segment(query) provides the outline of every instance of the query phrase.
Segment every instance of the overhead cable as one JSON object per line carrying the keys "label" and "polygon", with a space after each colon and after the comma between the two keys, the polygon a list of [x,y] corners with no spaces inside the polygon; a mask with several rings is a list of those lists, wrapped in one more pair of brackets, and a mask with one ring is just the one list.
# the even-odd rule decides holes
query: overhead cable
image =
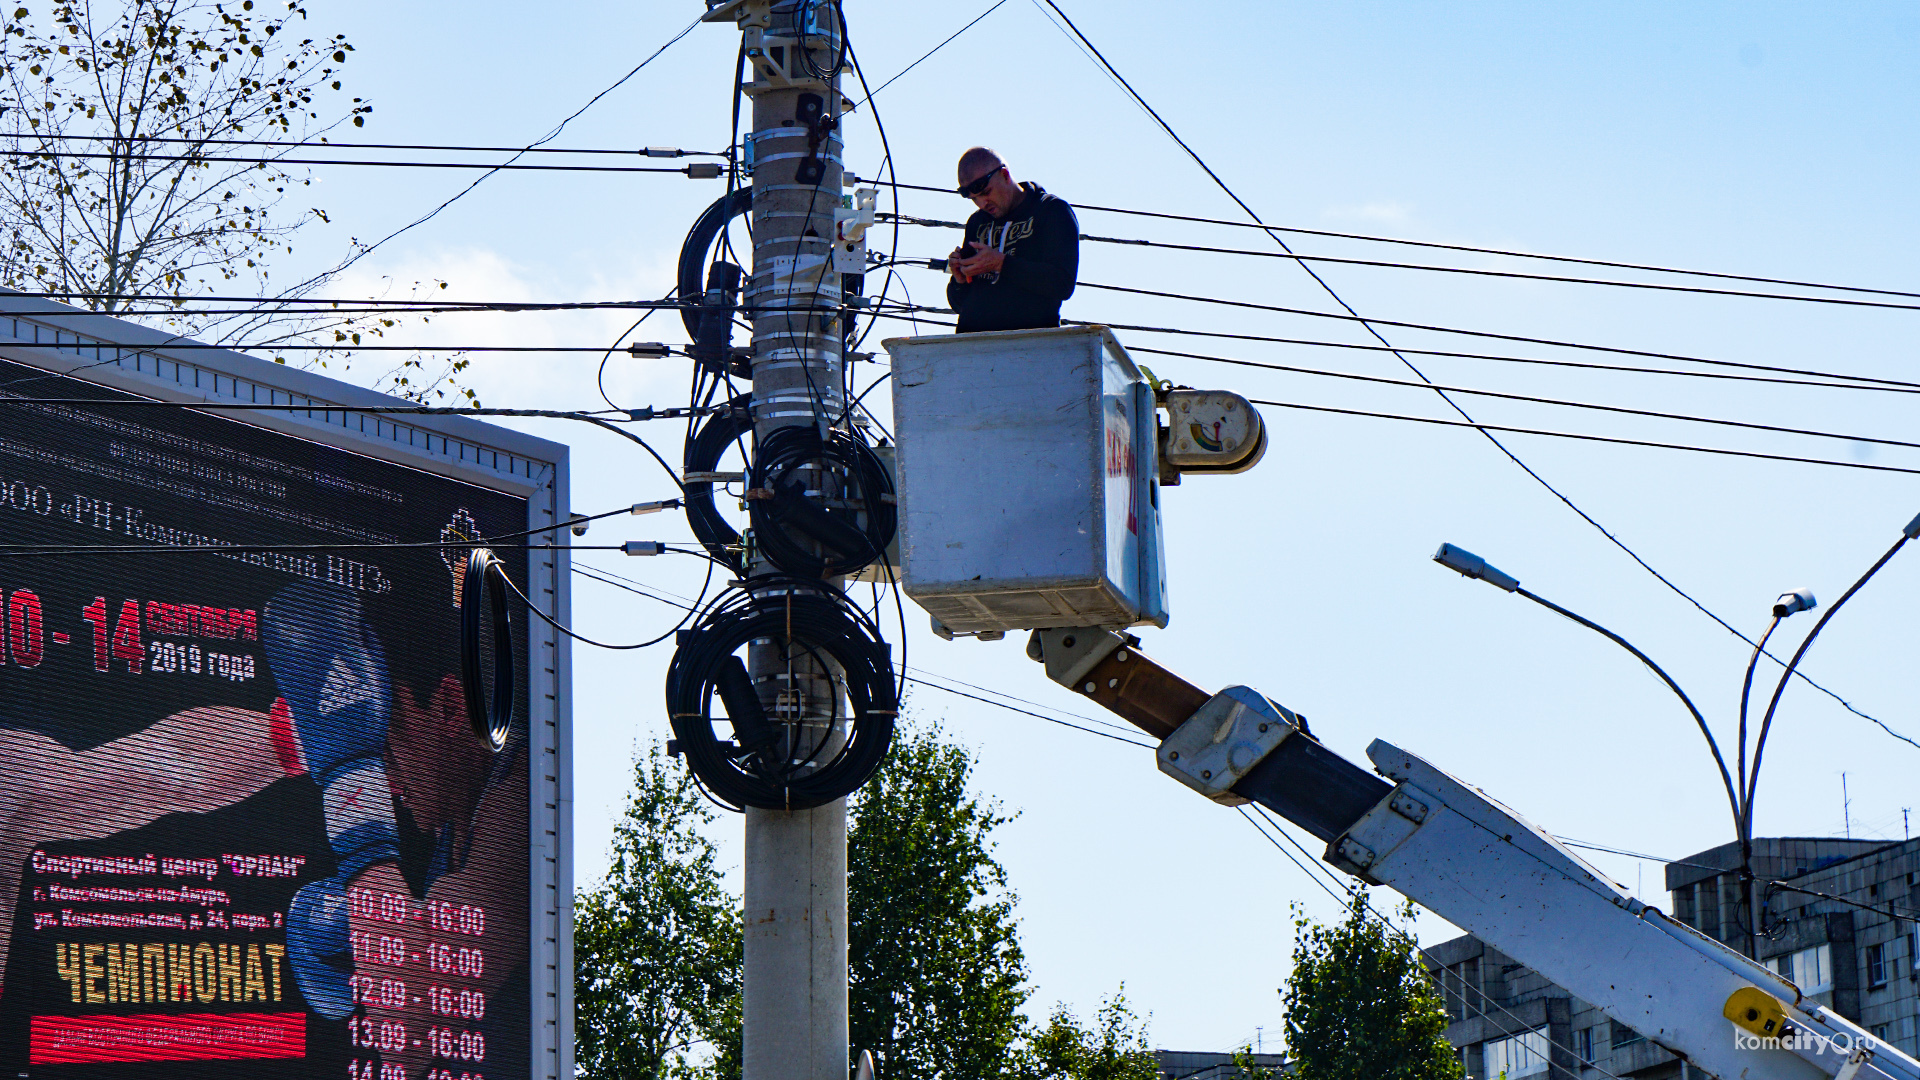
{"label": "overhead cable", "polygon": [[585,172],[597,173],[677,173],[696,178],[715,179],[721,177],[720,166],[712,163],[678,167],[656,166],[574,165],[333,159],[317,159],[277,157],[245,158],[197,155],[131,154],[108,152],[79,152],[0,149],[0,156],[25,157],[50,160],[69,159],[95,159],[115,161],[141,161],[217,165],[233,165],[257,168],[272,166],[343,166],[409,168],[478,169],[493,171]]}
{"label": "overhead cable", "polygon": [[[1420,271],[1530,281],[1601,286],[1701,295],[1785,301],[1895,310],[1920,310],[1920,304],[1903,303],[1648,282],[1579,277],[1479,268],[1471,268],[1345,257],[1300,254],[1287,251],[1267,251],[1104,236],[1082,233],[1080,240],[1115,245],[1284,260],[1300,263],[1320,263]],[[964,228],[963,222],[904,217],[897,219],[905,224],[947,228]]]}
{"label": "overhead cable", "polygon": [[[1765,370],[1814,377],[1907,387],[1920,387],[1920,383],[1872,376],[1839,374],[1814,370],[1754,365],[1687,355],[1458,328],[1327,312],[1211,297],[1086,282],[1080,282],[1079,287],[1137,295],[1319,318],[1395,327],[1620,355],[1636,356],[1706,365]],[[1387,345],[1385,351],[1415,353],[1419,351]]]}
{"label": "overhead cable", "polygon": [[1018,713],[1129,745],[1146,749],[1154,749],[1154,744],[1083,726],[1061,719],[1028,710],[939,684],[908,674],[906,681]]}
{"label": "overhead cable", "polygon": [[[399,236],[430,220],[477,188],[500,170],[495,168],[474,179],[471,183],[427,212],[370,244],[357,246],[354,252],[330,269],[307,279],[288,290],[288,295],[295,295],[337,275]],[[639,63],[564,119],[545,135],[517,151],[505,164],[511,164],[524,154],[533,152],[558,136],[575,119],[631,79],[676,43],[693,31],[702,21],[704,13],[685,26]]]}
{"label": "overhead cable", "polygon": [[856,111],[879,93],[949,44],[1005,4],[1008,0],[997,0],[991,6],[945,39],[876,88],[866,92],[862,100],[849,108],[849,112]]}
{"label": "overhead cable", "polygon": [[1895,466],[1771,454],[1760,452],[1672,443],[1488,424],[1478,422],[1414,416],[1281,401],[1249,398],[1252,404],[1336,414],[1520,434],[1537,435],[1586,441],[1749,458],[1773,461],[1906,474],[1920,475],[1920,469]]}
{"label": "overhead cable", "polygon": [[[1653,264],[1556,255],[1525,251],[1296,227],[1080,203],[1075,202],[1074,210],[1109,213],[1146,218],[1259,230],[1270,234],[1283,233],[1525,259],[1790,287],[1920,299],[1920,292],[1817,282],[1806,280],[1678,268]],[[946,194],[951,188],[901,182],[898,187],[907,190]]]}
{"label": "overhead cable", "polygon": [[621,156],[666,157],[728,157],[726,152],[706,152],[664,147],[645,147],[629,149],[528,147],[437,144],[376,144],[302,140],[284,141],[269,140],[168,137],[144,135],[128,138],[60,133],[34,133],[33,138],[40,141],[101,142],[106,143],[253,146],[327,150],[413,150],[420,151]]}
{"label": "overhead cable", "polygon": [[[1460,394],[1685,422],[1731,427],[1775,433],[1835,439],[1845,441],[1920,449],[1920,443],[1872,436],[1855,435],[1677,413],[1672,413],[1456,386],[1439,386],[1443,390]],[[1255,368],[1415,389],[1431,389],[1432,384],[1345,372],[1161,350],[1140,351]]]}
{"label": "overhead cable", "polygon": [[[1907,394],[1920,393],[1920,387],[1772,377],[1663,368],[1656,368],[1441,350],[1398,348],[1410,354],[1576,369],[1708,379],[1764,384]],[[1314,339],[1305,339],[1111,323],[1100,323],[1112,329],[1134,332],[1196,336],[1335,349],[1369,351],[1387,351],[1390,347]],[[1188,355],[1183,353],[1140,346],[1129,346],[1129,353]],[[1786,370],[1758,364],[1739,364],[1745,368],[1756,370]]]}
{"label": "overhead cable", "polygon": [[[1606,527],[1508,448],[1492,431],[1475,424],[1485,438],[1518,467],[1667,588],[1742,641],[1752,645],[1754,641],[1658,570]],[[1097,63],[1164,131],[1250,219],[1265,228],[1265,222],[1145,100],[1053,0],[1034,0],[1037,7],[1041,2],[1057,14]],[[1363,319],[1310,264],[1297,263],[1324,291],[1383,345],[1390,345],[1375,323]],[[1473,418],[1444,391],[1434,392],[1469,424]],[[1405,354],[1395,353],[1396,358],[1424,382],[1432,382]],[[1859,715],[1865,716],[1836,694],[1802,675],[1803,679]],[[1279,234],[1270,231],[1266,233],[1283,250],[1291,254],[1292,249]],[[1768,653],[1769,658],[1780,664],[1779,658]]]}

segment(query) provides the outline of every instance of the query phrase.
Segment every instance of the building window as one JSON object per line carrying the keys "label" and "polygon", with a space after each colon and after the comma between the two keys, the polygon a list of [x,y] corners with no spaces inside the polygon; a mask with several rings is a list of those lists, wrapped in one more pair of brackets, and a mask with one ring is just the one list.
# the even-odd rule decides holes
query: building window
{"label": "building window", "polygon": [[1641,1041],[1644,1037],[1633,1029],[1615,1019],[1611,1024],[1611,1046],[1616,1049],[1635,1042]]}
{"label": "building window", "polygon": [[1915,967],[1915,961],[1920,959],[1920,928],[1910,928],[1906,935],[1908,964],[1908,975],[1912,977],[1920,973],[1920,968]]}
{"label": "building window", "polygon": [[1574,1049],[1577,1057],[1583,1063],[1591,1063],[1595,1061],[1594,1050],[1594,1028],[1589,1027],[1576,1030],[1574,1034]]}
{"label": "building window", "polygon": [[1549,1065],[1548,1028],[1542,1027],[1531,1031],[1495,1040],[1489,1040],[1483,1044],[1482,1076],[1497,1077],[1504,1073],[1508,1080],[1547,1073]]}
{"label": "building window", "polygon": [[1775,958],[1771,965],[1774,971],[1793,983],[1806,995],[1831,991],[1833,987],[1831,967],[1831,945],[1823,944],[1818,946]]}
{"label": "building window", "polygon": [[1888,975],[1886,956],[1886,948],[1884,944],[1875,944],[1867,947],[1865,951],[1865,966],[1869,988],[1879,988],[1887,985]]}

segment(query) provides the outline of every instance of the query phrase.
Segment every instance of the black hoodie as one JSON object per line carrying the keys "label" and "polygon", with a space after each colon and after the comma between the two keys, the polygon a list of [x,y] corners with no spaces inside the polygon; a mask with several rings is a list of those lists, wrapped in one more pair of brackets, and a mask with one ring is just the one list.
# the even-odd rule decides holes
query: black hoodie
{"label": "black hoodie", "polygon": [[966,226],[966,243],[999,249],[1006,255],[1003,269],[996,275],[987,275],[965,284],[950,279],[947,293],[950,306],[959,313],[957,333],[1058,327],[1061,303],[1073,293],[1077,277],[1079,242],[1078,223],[1070,204],[1032,183],[1021,183],[1024,196],[1003,219],[996,219],[983,209],[971,215]]}

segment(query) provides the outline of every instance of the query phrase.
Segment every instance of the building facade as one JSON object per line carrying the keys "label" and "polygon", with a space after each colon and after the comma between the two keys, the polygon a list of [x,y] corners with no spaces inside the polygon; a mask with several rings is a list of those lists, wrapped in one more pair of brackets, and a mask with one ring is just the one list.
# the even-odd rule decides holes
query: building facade
{"label": "building facade", "polygon": [[[1237,1064],[1233,1053],[1156,1050],[1154,1054],[1163,1080],[1247,1080],[1253,1073]],[[1282,1054],[1252,1053],[1245,1056],[1256,1069],[1274,1077],[1291,1073]]]}
{"label": "building facade", "polygon": [[[1739,951],[1750,951],[1813,998],[1910,1055],[1920,1049],[1920,883],[1920,841],[1895,842],[1820,838],[1768,838],[1754,840],[1755,890],[1764,914],[1756,933],[1740,888],[1739,846],[1730,843],[1666,865],[1666,881],[1673,917]],[[1471,934],[1423,950],[1426,964],[1445,1000],[1450,1023],[1446,1036],[1460,1053],[1470,1080],[1549,1080],[1595,1080],[1608,1074],[1640,1080],[1705,1080],[1707,1075]]]}

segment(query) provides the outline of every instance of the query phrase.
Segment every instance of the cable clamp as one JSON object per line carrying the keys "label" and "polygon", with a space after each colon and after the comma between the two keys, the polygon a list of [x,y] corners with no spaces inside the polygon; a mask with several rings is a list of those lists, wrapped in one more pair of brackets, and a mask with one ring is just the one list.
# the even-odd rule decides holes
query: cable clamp
{"label": "cable clamp", "polygon": [[743,481],[746,473],[737,471],[730,472],[722,471],[686,471],[683,476],[683,483],[689,484],[698,483],[730,483]]}
{"label": "cable clamp", "polygon": [[753,488],[747,490],[742,496],[742,501],[767,501],[775,498],[775,492],[769,488]]}

